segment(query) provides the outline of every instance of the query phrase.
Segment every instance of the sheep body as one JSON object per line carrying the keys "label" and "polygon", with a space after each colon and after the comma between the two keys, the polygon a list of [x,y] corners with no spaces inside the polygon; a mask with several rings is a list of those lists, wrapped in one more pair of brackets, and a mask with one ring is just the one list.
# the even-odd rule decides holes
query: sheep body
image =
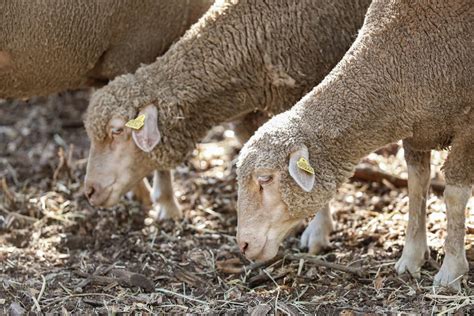
{"label": "sheep body", "polygon": [[211,4],[211,0],[184,1],[163,1],[147,0],[143,1],[121,0],[91,1],[87,0],[73,1],[22,1],[1,1],[0,7],[0,98],[14,98],[48,94],[68,89],[73,89],[102,83],[120,74],[132,72],[142,63],[149,63],[168,49],[172,42],[181,36],[187,28],[199,18]]}
{"label": "sheep body", "polygon": [[[238,2],[226,1],[213,6],[200,21],[193,26],[168,52],[154,63],[137,70],[135,74],[118,77],[106,87],[96,92],[92,98],[88,111],[86,127],[92,142],[104,142],[108,134],[107,126],[112,117],[122,117],[125,121],[134,118],[141,109],[150,103],[158,107],[158,124],[161,135],[161,141],[149,155],[142,152],[134,157],[135,161],[149,168],[170,169],[181,163],[211,127],[224,122],[233,120],[256,110],[272,113],[278,113],[286,109],[323,78],[347,50],[363,20],[369,1],[331,1],[327,0],[311,1],[253,1],[243,0]],[[150,171],[145,168],[136,177]],[[97,158],[92,153],[91,160]]]}
{"label": "sheep body", "polygon": [[[270,217],[263,221],[262,204],[255,199],[252,187],[253,178],[258,170],[271,170],[278,188],[278,197],[287,210],[286,219],[305,217],[326,204],[338,188],[351,174],[356,164],[362,157],[384,145],[402,139],[408,152],[412,152],[407,161],[419,171],[411,173],[415,178],[427,165],[409,161],[419,153],[451,146],[451,151],[445,164],[447,187],[445,195],[448,208],[448,238],[446,244],[447,254],[436,281],[446,286],[465,272],[466,264],[464,250],[464,203],[474,181],[474,148],[473,129],[474,109],[472,41],[474,34],[472,2],[465,0],[443,1],[420,1],[416,2],[376,0],[371,4],[359,36],[344,57],[324,80],[289,111],[278,115],[262,126],[243,148],[238,163],[239,185],[239,239],[261,240],[264,236],[256,236],[253,223],[259,216],[259,225],[269,225]],[[289,172],[289,156],[299,152],[308,154],[310,162],[315,171],[312,188],[306,193]],[[426,181],[416,180],[410,196],[410,203],[418,204],[410,215],[410,221],[416,221],[412,214],[424,214],[423,198],[427,191]],[[420,245],[427,243],[424,220],[413,226],[418,234],[410,242],[425,239]],[[426,249],[418,249],[418,254],[406,254],[408,261],[419,260],[414,268],[419,269]],[[257,249],[251,254],[256,257],[261,250]],[[273,252],[265,251],[266,259]],[[405,269],[399,264],[399,273]],[[413,190],[419,190],[417,197]],[[270,229],[279,230],[274,225]]]}

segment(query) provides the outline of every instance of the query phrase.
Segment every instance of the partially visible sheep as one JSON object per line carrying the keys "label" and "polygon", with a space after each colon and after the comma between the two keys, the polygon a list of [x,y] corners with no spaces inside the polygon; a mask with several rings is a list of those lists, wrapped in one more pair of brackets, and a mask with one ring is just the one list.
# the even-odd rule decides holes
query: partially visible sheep
{"label": "partially visible sheep", "polygon": [[60,1],[0,1],[0,98],[15,98],[45,95],[68,89],[74,89],[93,84],[104,83],[118,75],[134,71],[142,63],[148,63],[164,53],[174,41],[182,35],[207,9],[211,4],[212,0],[148,0]]}
{"label": "partially visible sheep", "polygon": [[375,0],[369,8],[364,25],[356,41],[340,62],[324,81],[287,112],[274,117],[260,128],[241,151],[238,166],[239,195],[238,206],[238,241],[246,256],[252,259],[265,260],[274,256],[284,235],[303,218],[327,204],[339,186],[350,176],[359,160],[373,150],[403,138],[408,167],[410,204],[406,244],[396,268],[399,273],[407,271],[418,276],[420,269],[429,253],[426,237],[425,211],[429,180],[429,150],[452,146],[444,167],[446,178],[445,200],[447,205],[448,233],[445,245],[446,254],[440,270],[435,277],[435,284],[460,288],[460,277],[469,270],[464,250],[465,224],[465,210],[474,180],[474,89],[474,60],[472,55],[474,32],[472,2],[468,0],[432,1]]}
{"label": "partially visible sheep", "polygon": [[[86,86],[102,85],[118,75],[135,71],[141,63],[150,63],[165,52],[212,4],[213,0],[119,0],[110,0],[96,1],[81,0],[77,1],[0,1],[0,98],[30,97],[36,95],[45,95],[68,89],[75,89]],[[180,212],[172,192],[169,173],[162,173],[163,180],[154,183],[152,202],[150,198],[150,188],[146,180],[135,187],[134,193],[147,204],[159,202],[176,213]]]}
{"label": "partially visible sheep", "polygon": [[[348,49],[363,21],[370,0],[353,1],[309,0],[229,1],[218,3],[173,46],[165,55],[149,66],[142,67],[133,75],[121,76],[93,95],[88,111],[86,127],[91,140],[91,147],[86,180],[86,189],[92,204],[110,206],[116,203],[121,195],[152,169],[172,169],[182,162],[211,127],[229,121],[243,117],[256,110],[261,112],[240,126],[240,131],[247,131],[273,113],[278,113],[286,109],[299,99],[324,77]],[[145,125],[140,131],[134,131],[124,126],[125,122],[138,116],[146,113]],[[310,239],[316,243],[320,241],[318,237]],[[253,121],[249,128],[244,126]],[[330,215],[323,223],[331,220]],[[171,214],[178,213],[172,209]]]}

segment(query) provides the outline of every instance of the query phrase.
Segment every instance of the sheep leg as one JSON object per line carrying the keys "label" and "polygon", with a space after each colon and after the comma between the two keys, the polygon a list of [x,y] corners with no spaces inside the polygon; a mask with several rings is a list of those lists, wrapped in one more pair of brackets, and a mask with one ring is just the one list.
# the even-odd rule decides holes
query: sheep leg
{"label": "sheep leg", "polygon": [[469,269],[465,251],[465,209],[468,201],[471,195],[471,186],[463,186],[447,185],[444,193],[447,209],[447,236],[444,247],[445,251],[445,257],[439,272],[435,275],[434,282],[435,285],[448,286],[457,290],[461,290],[461,278]]}
{"label": "sheep leg", "polygon": [[301,237],[300,246],[302,248],[308,248],[308,252],[311,254],[317,254],[330,247],[331,245],[329,240],[329,236],[332,231],[334,227],[329,205],[325,205],[327,206],[317,212],[315,216],[308,225]]}
{"label": "sheep leg", "polygon": [[151,195],[151,187],[149,183],[147,178],[145,178],[141,181],[133,188],[132,193],[135,198],[143,205],[147,208],[149,208],[152,206]]}
{"label": "sheep leg", "polygon": [[172,184],[173,177],[172,176],[171,171],[155,171],[153,179],[153,185],[151,193],[151,199],[153,203],[155,212],[156,212],[155,218],[159,220],[163,220],[172,218],[175,219],[182,217],[182,211],[174,195]]}
{"label": "sheep leg", "polygon": [[405,158],[407,162],[408,172],[409,215],[408,224],[406,232],[406,239],[401,258],[398,261],[395,266],[396,271],[400,274],[407,272],[419,279],[421,267],[429,257],[429,249],[427,245],[426,222],[426,201],[429,188],[430,176],[430,152],[413,151],[405,145]]}
{"label": "sheep leg", "polygon": [[446,179],[446,185],[444,193],[447,216],[447,236],[444,247],[445,255],[440,271],[436,275],[434,279],[434,285],[448,286],[457,290],[461,289],[461,278],[469,269],[465,251],[465,212],[466,206],[472,193],[472,186],[474,179],[474,138],[472,138],[474,131],[474,127],[473,126],[461,132],[452,142],[450,152],[444,166]]}

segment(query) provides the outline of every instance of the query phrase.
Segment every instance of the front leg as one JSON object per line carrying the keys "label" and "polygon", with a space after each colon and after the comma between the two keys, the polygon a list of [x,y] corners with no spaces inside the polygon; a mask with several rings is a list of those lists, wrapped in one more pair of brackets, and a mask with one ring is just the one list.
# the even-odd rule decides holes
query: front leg
{"label": "front leg", "polygon": [[169,218],[177,219],[183,217],[182,211],[174,195],[172,184],[172,176],[171,171],[154,171],[153,184],[151,195],[151,199],[154,206],[154,210],[156,211],[156,219],[160,220],[171,219]]}
{"label": "front leg", "polygon": [[413,151],[404,143],[405,153],[405,158],[407,162],[408,172],[409,215],[408,224],[406,232],[406,239],[401,258],[398,261],[395,266],[396,271],[400,274],[408,272],[416,278],[420,277],[420,270],[426,259],[429,259],[429,249],[427,245],[426,224],[426,201],[429,188],[430,176],[430,152]]}
{"label": "front leg", "polygon": [[333,230],[333,223],[329,206],[327,204],[324,208],[317,212],[315,216],[308,225],[308,226],[303,233],[301,238],[300,245],[301,248],[307,248],[310,254],[317,254],[330,247],[329,235]]}

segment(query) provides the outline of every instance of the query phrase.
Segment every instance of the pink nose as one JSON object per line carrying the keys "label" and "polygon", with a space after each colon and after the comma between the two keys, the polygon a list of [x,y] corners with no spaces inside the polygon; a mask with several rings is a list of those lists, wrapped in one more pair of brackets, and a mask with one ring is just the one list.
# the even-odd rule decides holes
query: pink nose
{"label": "pink nose", "polygon": [[104,190],[102,186],[99,183],[86,181],[85,186],[85,195],[89,201],[92,205],[97,206],[101,205],[104,201],[106,197],[104,194]]}
{"label": "pink nose", "polygon": [[247,250],[249,245],[248,242],[240,242],[239,244],[240,252],[241,250],[242,254],[245,254],[246,250]]}

